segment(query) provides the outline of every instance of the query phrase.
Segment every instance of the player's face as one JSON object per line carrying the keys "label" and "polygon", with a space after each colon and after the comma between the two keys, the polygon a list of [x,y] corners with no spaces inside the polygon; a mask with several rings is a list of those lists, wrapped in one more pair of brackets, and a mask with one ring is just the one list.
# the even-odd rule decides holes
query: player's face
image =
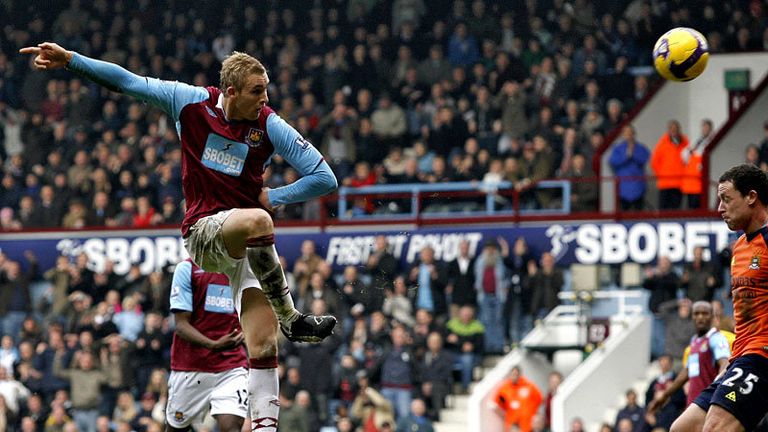
{"label": "player's face", "polygon": [[730,229],[735,231],[744,229],[748,224],[750,220],[750,216],[751,208],[749,204],[749,195],[745,197],[735,188],[732,182],[727,181],[718,184],[718,197],[720,201],[718,208],[719,213]]}
{"label": "player's face", "polygon": [[267,94],[267,87],[269,79],[267,74],[252,74],[247,78],[246,83],[242,89],[235,90],[231,97],[233,97],[234,111],[230,118],[246,120],[254,120],[258,119],[261,109],[270,101]]}
{"label": "player's face", "polygon": [[705,307],[695,307],[693,311],[693,319],[695,327],[697,332],[701,332],[708,331],[712,326],[712,314],[710,309]]}

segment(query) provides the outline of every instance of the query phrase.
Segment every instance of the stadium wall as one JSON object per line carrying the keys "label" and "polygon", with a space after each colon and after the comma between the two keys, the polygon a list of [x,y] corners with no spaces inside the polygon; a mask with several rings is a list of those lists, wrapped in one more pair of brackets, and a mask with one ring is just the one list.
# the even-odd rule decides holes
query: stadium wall
{"label": "stadium wall", "polygon": [[711,182],[716,182],[724,170],[745,160],[745,151],[749,143],[759,144],[763,137],[763,124],[768,118],[768,91],[762,91],[744,113],[731,125],[729,130],[710,155],[709,175],[710,183],[709,203],[712,208],[716,201],[716,186]]}
{"label": "stadium wall", "polygon": [[[676,119],[680,122],[682,131],[692,139],[698,138],[701,120],[708,118],[712,120],[716,131],[728,121],[728,93],[724,87],[724,72],[729,69],[749,69],[751,77],[751,86],[756,86],[768,74],[768,53],[728,53],[711,55],[706,71],[695,80],[685,83],[666,83],[631,123],[636,127],[638,140],[652,151],[660,137],[666,130],[667,120]],[[613,185],[609,182],[603,182],[601,186],[601,210],[610,212],[615,210],[615,201],[613,193]],[[756,133],[751,140],[743,143],[738,152],[734,152],[734,146],[727,150],[724,144],[720,145],[720,150],[733,152],[730,156],[743,159],[743,149],[748,142],[752,142],[760,136],[760,129],[755,128]],[[602,156],[601,171],[606,177],[613,174],[608,162],[610,155],[611,147]],[[725,165],[716,159],[712,159],[713,167]],[[649,202],[656,203],[655,195],[645,197]],[[744,127],[751,128],[756,125],[744,123]],[[648,166],[646,175],[653,175]],[[765,118],[759,120],[760,126]],[[649,188],[651,193],[656,188]]]}

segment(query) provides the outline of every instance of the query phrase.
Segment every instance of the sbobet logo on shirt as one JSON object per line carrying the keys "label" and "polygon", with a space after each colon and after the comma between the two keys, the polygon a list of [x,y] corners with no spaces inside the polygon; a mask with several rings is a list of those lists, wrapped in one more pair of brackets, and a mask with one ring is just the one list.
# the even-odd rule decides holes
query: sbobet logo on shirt
{"label": "sbobet logo on shirt", "polygon": [[218,135],[211,133],[208,137],[201,159],[204,166],[231,176],[238,176],[242,173],[249,148],[247,144],[234,141],[228,140]]}
{"label": "sbobet logo on shirt", "polygon": [[231,288],[229,286],[216,284],[208,284],[204,309],[209,312],[230,314],[234,312],[234,304],[232,298]]}

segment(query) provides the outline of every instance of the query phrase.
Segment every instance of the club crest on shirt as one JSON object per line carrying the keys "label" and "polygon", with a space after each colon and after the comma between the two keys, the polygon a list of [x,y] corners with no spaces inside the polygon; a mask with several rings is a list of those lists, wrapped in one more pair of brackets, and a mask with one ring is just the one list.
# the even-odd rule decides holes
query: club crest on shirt
{"label": "club crest on shirt", "polygon": [[751,270],[759,270],[760,268],[760,257],[759,255],[755,255],[751,258],[751,262],[748,268]]}
{"label": "club crest on shirt", "polygon": [[261,130],[256,128],[250,128],[245,138],[246,143],[253,148],[257,147],[261,142],[264,133],[265,132]]}

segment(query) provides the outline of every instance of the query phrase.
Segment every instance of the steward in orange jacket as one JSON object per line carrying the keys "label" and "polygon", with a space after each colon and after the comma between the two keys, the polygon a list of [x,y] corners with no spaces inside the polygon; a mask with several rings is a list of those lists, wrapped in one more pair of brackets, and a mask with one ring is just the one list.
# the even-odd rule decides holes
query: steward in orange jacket
{"label": "steward in orange jacket", "polygon": [[494,397],[494,401],[499,408],[503,411],[505,419],[505,431],[509,431],[512,425],[517,425],[521,432],[530,432],[532,421],[543,399],[541,392],[534,383],[521,376],[519,367],[514,367],[510,373],[510,377],[499,387]]}
{"label": "steward in orange jacket", "polygon": [[671,120],[668,124],[668,130],[658,141],[652,153],[650,164],[657,178],[657,186],[659,190],[659,209],[679,208],[682,200],[681,187],[685,172],[685,165],[682,158],[682,150],[688,147],[689,143],[687,136],[681,133],[679,123],[675,120]]}
{"label": "steward in orange jacket", "polygon": [[687,200],[688,208],[693,209],[699,208],[701,204],[701,195],[703,191],[702,173],[703,169],[703,154],[712,137],[712,121],[708,119],[703,119],[701,125],[701,137],[695,143],[691,142],[682,152],[682,158],[685,165],[685,173],[681,185],[681,190]]}

